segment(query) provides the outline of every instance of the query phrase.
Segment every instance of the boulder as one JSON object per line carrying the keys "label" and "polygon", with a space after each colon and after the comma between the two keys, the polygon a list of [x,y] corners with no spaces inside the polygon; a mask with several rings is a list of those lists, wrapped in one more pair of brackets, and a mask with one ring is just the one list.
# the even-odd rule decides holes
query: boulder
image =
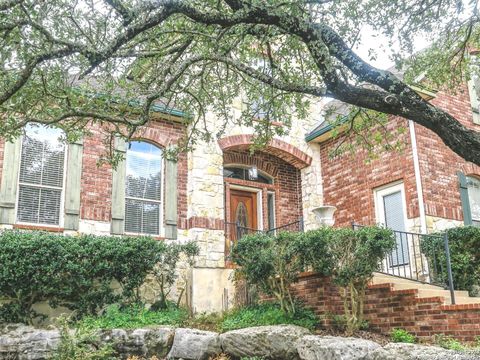
{"label": "boulder", "polygon": [[126,359],[131,355],[135,355],[145,357],[150,357],[155,356],[162,358],[166,356],[173,342],[175,331],[173,327],[150,327],[131,330],[116,329],[110,330],[103,330],[99,332],[100,339],[100,343],[103,344],[111,343],[120,358]]}
{"label": "boulder", "polygon": [[175,334],[173,344],[167,358],[172,359],[177,359],[206,360],[211,356],[222,352],[219,336],[218,334],[214,332],[183,328],[179,328],[175,330]]}
{"label": "boulder", "polygon": [[57,347],[60,341],[60,334],[58,330],[53,330],[37,329],[32,327],[19,324],[11,324],[4,327],[0,333],[0,360],[8,360],[12,359],[25,360],[41,360],[49,358]]}
{"label": "boulder", "polygon": [[405,343],[390,343],[385,345],[382,353],[379,353],[374,356],[374,360],[435,360],[439,359],[460,360],[471,360],[480,359],[480,354],[459,353],[459,352],[444,349],[439,347]]}
{"label": "boulder", "polygon": [[298,352],[300,359],[309,360],[354,360],[358,359],[367,360],[374,359],[374,356],[386,355],[379,344],[372,341],[355,338],[348,338],[328,336],[318,336],[308,335],[310,336],[305,336],[298,340],[296,348]]}
{"label": "boulder", "polygon": [[310,334],[309,330],[298,326],[288,325],[280,326],[264,326],[231,331],[220,335],[221,344],[224,352],[237,358],[248,357],[261,357],[271,359],[287,360],[299,358],[296,348],[297,341],[306,335]]}

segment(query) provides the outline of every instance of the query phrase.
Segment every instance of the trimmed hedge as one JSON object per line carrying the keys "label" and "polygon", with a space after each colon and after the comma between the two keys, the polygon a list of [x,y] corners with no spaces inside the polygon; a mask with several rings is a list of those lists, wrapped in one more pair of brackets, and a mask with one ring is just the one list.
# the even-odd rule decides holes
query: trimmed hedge
{"label": "trimmed hedge", "polygon": [[[462,227],[452,228],[447,230],[450,251],[453,280],[455,289],[462,290],[468,290],[471,295],[480,295],[475,293],[475,287],[480,285],[480,227],[466,226]],[[434,237],[429,236],[422,238],[422,250],[428,259],[431,270],[435,268],[434,263],[441,264],[438,266],[438,273],[434,275],[436,281],[446,284],[448,284],[448,275],[446,269],[446,261],[443,236]]]}
{"label": "trimmed hedge", "polygon": [[[43,316],[32,309],[32,305],[46,300],[53,307],[63,306],[75,311],[77,318],[87,314],[94,314],[107,305],[117,302],[133,302],[138,300],[137,290],[165,250],[166,245],[149,237],[117,237],[88,235],[74,236],[66,236],[44,232],[2,231],[0,235],[0,299],[8,301],[0,306],[0,321],[11,322],[32,322],[35,318]],[[119,288],[113,289],[114,281],[118,282]]]}

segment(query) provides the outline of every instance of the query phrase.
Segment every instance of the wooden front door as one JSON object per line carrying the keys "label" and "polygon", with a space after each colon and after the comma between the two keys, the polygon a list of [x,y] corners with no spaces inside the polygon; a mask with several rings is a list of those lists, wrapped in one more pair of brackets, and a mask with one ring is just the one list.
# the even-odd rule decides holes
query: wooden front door
{"label": "wooden front door", "polygon": [[231,240],[237,240],[239,234],[253,232],[258,229],[257,216],[257,194],[258,193],[238,190],[230,190],[230,222],[234,223],[239,226],[232,226],[232,231],[230,232]]}

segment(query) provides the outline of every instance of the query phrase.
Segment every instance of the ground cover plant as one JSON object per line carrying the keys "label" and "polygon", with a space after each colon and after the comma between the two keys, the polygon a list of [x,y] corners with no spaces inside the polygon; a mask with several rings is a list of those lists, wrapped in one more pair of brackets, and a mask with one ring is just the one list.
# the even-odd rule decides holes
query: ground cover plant
{"label": "ground cover plant", "polygon": [[133,329],[153,325],[161,325],[180,326],[185,323],[188,317],[188,311],[182,308],[178,308],[172,305],[166,309],[156,311],[147,309],[143,306],[137,305],[121,308],[117,305],[113,305],[106,309],[104,314],[97,316],[87,316],[76,323],[76,327],[91,329],[113,329],[117,328],[128,329]]}
{"label": "ground cover plant", "polygon": [[409,343],[415,343],[416,339],[414,335],[403,329],[393,329],[390,335],[392,342]]}

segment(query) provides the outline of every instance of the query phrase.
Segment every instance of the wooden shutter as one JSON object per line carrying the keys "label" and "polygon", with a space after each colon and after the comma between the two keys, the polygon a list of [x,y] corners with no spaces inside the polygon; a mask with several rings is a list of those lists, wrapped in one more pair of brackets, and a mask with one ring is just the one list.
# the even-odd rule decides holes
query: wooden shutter
{"label": "wooden shutter", "polygon": [[116,169],[113,170],[112,179],[112,207],[111,234],[124,234],[125,208],[125,186],[126,164],[125,154],[126,152],[126,144],[123,138],[116,138],[115,145],[115,151],[123,153],[124,159],[118,163]]}
{"label": "wooden shutter", "polygon": [[173,160],[166,160],[165,171],[165,237],[169,239],[177,239],[177,215],[178,217],[177,208],[177,162]]}
{"label": "wooden shutter", "polygon": [[4,147],[4,153],[2,175],[0,186],[0,224],[15,224],[15,206],[17,197],[18,175],[20,167],[21,149],[21,137],[17,137],[13,142],[5,142]]}
{"label": "wooden shutter", "polygon": [[457,175],[459,179],[459,187],[462,207],[464,220],[464,224],[467,225],[471,225],[473,224],[468,194],[468,188],[466,176],[461,172],[457,172]]}
{"label": "wooden shutter", "polygon": [[64,222],[64,228],[68,230],[78,230],[79,226],[80,212],[80,193],[82,169],[83,149],[83,142],[81,139],[76,142],[68,145],[68,153],[66,177],[65,211]]}

